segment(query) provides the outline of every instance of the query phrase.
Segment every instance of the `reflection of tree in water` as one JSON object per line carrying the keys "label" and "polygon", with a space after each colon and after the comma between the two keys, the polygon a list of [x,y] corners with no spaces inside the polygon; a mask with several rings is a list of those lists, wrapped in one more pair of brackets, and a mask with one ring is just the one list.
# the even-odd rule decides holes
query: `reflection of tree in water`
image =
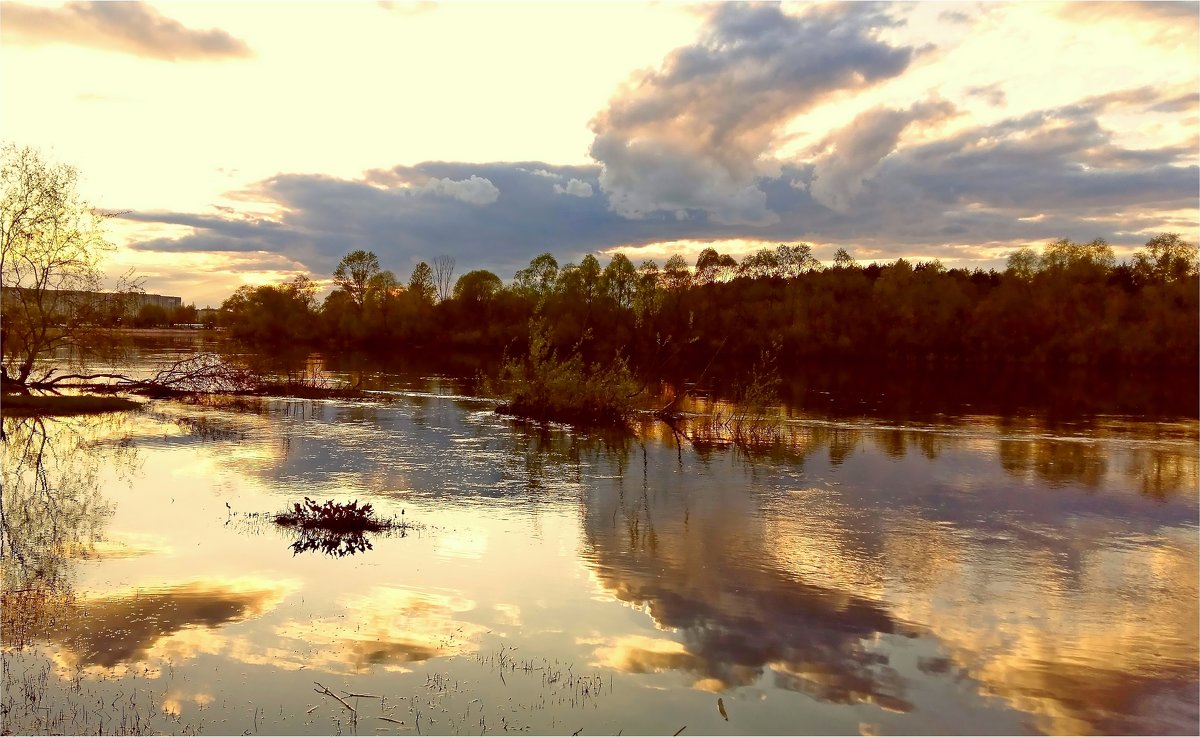
{"label": "reflection of tree in water", "polygon": [[1196,493],[1198,481],[1200,477],[1200,461],[1193,446],[1188,451],[1155,449],[1136,449],[1129,452],[1125,473],[1135,482],[1142,493],[1157,498],[1165,498],[1174,493],[1186,490]]}
{"label": "reflection of tree in water", "polygon": [[1097,487],[1103,482],[1108,469],[1108,450],[1095,443],[1049,440],[1012,440],[1002,439],[999,443],[999,457],[1005,470],[1016,475],[1031,474],[1052,486],[1061,486],[1074,483],[1089,487]]}
{"label": "reflection of tree in water", "polygon": [[803,416],[792,417],[775,425],[769,442],[736,442],[706,414],[681,417],[673,421],[672,433],[663,432],[664,424],[644,424],[638,429],[643,437],[652,437],[676,445],[687,444],[696,452],[701,460],[707,462],[731,448],[752,469],[758,463],[774,464],[785,463],[800,467],[815,453],[824,453],[833,467],[842,466],[854,453],[867,450],[866,440],[891,458],[902,459],[912,450],[931,460],[936,460],[944,450],[962,445],[962,439],[949,430],[878,428],[818,424]]}
{"label": "reflection of tree in water", "polygon": [[343,557],[365,552],[374,548],[364,532],[336,532],[320,530],[308,530],[300,529],[298,538],[289,545],[295,555],[308,552],[321,552],[332,557]]}
{"label": "reflection of tree in water", "polygon": [[342,531],[319,529],[307,529],[300,527],[290,528],[297,537],[289,546],[294,555],[311,552],[320,552],[332,557],[345,557],[374,550],[370,535],[382,535],[388,537],[406,537],[409,527],[403,523],[395,527],[375,532],[353,531]]}
{"label": "reflection of tree in water", "polygon": [[678,631],[681,643],[637,637],[619,639],[596,652],[607,665],[630,672],[680,670],[693,674],[696,687],[718,690],[754,683],[769,669],[777,686],[836,703],[871,703],[902,712],[910,709],[903,680],[888,664],[888,657],[868,647],[878,636],[903,630],[879,604],[846,592],[800,581],[764,564],[768,542],[750,495],[706,491],[704,498],[649,489],[626,490],[619,481],[617,491],[595,492],[585,505],[586,551],[598,580],[618,599],[647,609],[659,628]]}
{"label": "reflection of tree in water", "polygon": [[2,561],[4,643],[22,644],[30,627],[51,608],[71,598],[73,580],[72,560],[94,556],[96,544],[102,540],[104,527],[114,510],[99,491],[99,473],[108,464],[126,468],[135,461],[132,447],[124,443],[98,444],[95,440],[101,433],[112,435],[123,421],[119,414],[73,419],[4,418],[3,425],[0,507],[0,557]]}
{"label": "reflection of tree in water", "polygon": [[[637,473],[591,490],[584,503],[585,560],[607,594],[648,613],[657,628],[671,635],[613,637],[597,643],[596,658],[600,664],[629,673],[676,672],[689,675],[695,688],[718,690],[754,684],[765,675],[775,686],[836,703],[869,703],[897,711],[910,710],[915,685],[887,659],[892,645],[872,646],[880,635],[907,633],[911,622],[928,629],[945,660],[920,662],[918,679],[961,680],[961,689],[1002,700],[1009,708],[1029,714],[1036,729],[1052,732],[1195,732],[1196,561],[1194,527],[1185,509],[1166,514],[1134,497],[1118,510],[1152,515],[1134,526],[1068,510],[1016,510],[1034,536],[1015,543],[991,540],[989,519],[1007,516],[1006,507],[962,505],[963,517],[928,521],[888,506],[893,515],[860,516],[859,501],[826,496],[759,496],[721,471],[684,478],[661,474],[661,464],[644,482]],[[1131,454],[1130,474],[1159,466],[1164,483],[1190,475],[1193,466],[1148,452]]]}
{"label": "reflection of tree in water", "polygon": [[602,461],[615,467],[615,473],[622,475],[627,471],[633,441],[628,435],[618,432],[597,431],[585,434],[543,424],[506,417],[512,431],[505,436],[504,452],[500,459],[506,475],[521,479],[527,491],[542,492],[580,484],[581,469],[585,466],[597,466]]}

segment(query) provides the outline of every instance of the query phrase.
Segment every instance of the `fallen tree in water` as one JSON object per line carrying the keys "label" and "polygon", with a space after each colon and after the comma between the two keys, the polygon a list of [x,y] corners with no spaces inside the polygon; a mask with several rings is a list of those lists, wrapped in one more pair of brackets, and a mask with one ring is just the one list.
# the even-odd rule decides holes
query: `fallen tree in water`
{"label": "fallen tree in water", "polygon": [[290,374],[283,378],[271,377],[234,365],[215,353],[200,353],[166,365],[150,377],[138,378],[119,373],[58,373],[56,369],[50,369],[40,378],[15,387],[6,385],[5,390],[28,394],[33,390],[54,394],[63,389],[79,390],[97,393],[128,393],[151,397],[176,397],[219,394],[225,395],[284,396],[304,398],[354,398],[364,396],[357,387],[319,376]]}
{"label": "fallen tree in water", "polygon": [[0,410],[5,415],[28,416],[57,416],[91,414],[137,409],[141,406],[138,402],[114,396],[6,394],[0,400]]}

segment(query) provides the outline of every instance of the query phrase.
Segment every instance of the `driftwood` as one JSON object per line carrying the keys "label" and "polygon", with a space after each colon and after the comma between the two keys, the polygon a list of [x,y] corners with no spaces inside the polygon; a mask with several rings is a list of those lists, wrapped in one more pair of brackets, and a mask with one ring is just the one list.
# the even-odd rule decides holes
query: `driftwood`
{"label": "driftwood", "polygon": [[318,693],[332,697],[357,717],[357,712],[355,708],[349,704],[343,699],[322,684],[314,681],[314,684],[318,687],[313,690]]}
{"label": "driftwood", "polygon": [[159,391],[167,393],[237,393],[249,391],[262,382],[250,371],[233,366],[215,353],[201,353],[168,364],[149,378],[139,379],[118,373],[80,373],[58,374],[53,368],[40,379],[28,383],[29,388],[52,390],[63,388],[85,388],[94,390],[148,392]]}
{"label": "driftwood", "polygon": [[338,386],[325,379],[290,376],[281,380],[269,379],[253,371],[233,365],[216,353],[200,353],[166,365],[148,378],[136,378],[120,373],[76,373],[58,374],[54,368],[38,379],[19,387],[25,391],[34,389],[55,393],[61,389],[81,389],[97,392],[126,392],[155,397],[163,397],[204,394],[249,395],[291,395],[312,398],[361,396],[361,392],[355,387]]}

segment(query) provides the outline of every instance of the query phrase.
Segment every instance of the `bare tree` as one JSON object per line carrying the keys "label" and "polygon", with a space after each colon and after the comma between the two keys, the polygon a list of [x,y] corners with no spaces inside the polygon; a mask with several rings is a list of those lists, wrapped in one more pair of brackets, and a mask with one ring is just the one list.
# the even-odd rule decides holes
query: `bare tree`
{"label": "bare tree", "polygon": [[4,191],[0,203],[0,304],[2,308],[2,360],[0,379],[24,387],[37,362],[59,348],[80,345],[86,333],[98,322],[101,313],[111,308],[97,294],[101,280],[100,261],[113,247],[105,238],[101,227],[106,216],[92,208],[77,194],[78,171],[72,166],[47,162],[36,150],[8,145],[3,148],[0,178]]}
{"label": "bare tree", "polygon": [[435,278],[438,300],[443,301],[449,298],[452,292],[453,278],[456,262],[455,258],[451,256],[442,254],[433,259],[433,267]]}

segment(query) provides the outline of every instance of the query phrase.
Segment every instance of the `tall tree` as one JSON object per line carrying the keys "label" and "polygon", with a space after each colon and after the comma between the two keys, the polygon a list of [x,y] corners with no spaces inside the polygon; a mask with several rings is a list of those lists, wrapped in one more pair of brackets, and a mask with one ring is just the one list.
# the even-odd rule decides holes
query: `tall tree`
{"label": "tall tree", "polygon": [[790,246],[782,244],[777,247],[776,252],[782,274],[786,278],[798,278],[803,274],[820,268],[820,262],[813,256],[811,246],[805,243]]}
{"label": "tall tree", "polygon": [[631,306],[636,282],[636,270],[629,258],[620,252],[613,256],[603,272],[602,277],[603,288],[606,294],[614,301],[617,306],[622,308]]}
{"label": "tall tree", "polygon": [[1007,260],[1006,273],[1021,281],[1029,282],[1041,267],[1041,260],[1038,254],[1031,248],[1023,247],[1010,255]]}
{"label": "tall tree", "polygon": [[858,268],[858,262],[844,248],[840,248],[835,252],[834,268],[841,269]]}
{"label": "tall tree", "polygon": [[598,261],[593,254],[586,254],[579,265],[579,273],[581,292],[586,303],[591,304],[600,294],[600,283],[602,272]]}
{"label": "tall tree", "polygon": [[433,271],[428,264],[422,261],[414,268],[409,281],[408,290],[418,302],[432,304],[436,295],[436,288]]}
{"label": "tall tree", "polygon": [[338,287],[347,293],[355,305],[362,307],[366,297],[368,285],[372,277],[380,271],[379,260],[373,252],[361,250],[356,250],[343,257],[334,271],[333,280]]}
{"label": "tall tree", "polygon": [[674,292],[681,292],[692,285],[692,275],[685,259],[679,254],[674,254],[666,262],[663,273],[663,280],[666,288]]}
{"label": "tall tree", "polygon": [[72,166],[47,162],[35,149],[7,145],[1,150],[0,181],[3,187],[3,198],[0,202],[0,301],[3,307],[1,379],[23,386],[29,381],[37,361],[59,348],[82,343],[100,307],[101,260],[112,248],[101,230],[105,217],[84,201],[77,191],[78,171]]}
{"label": "tall tree", "polygon": [[438,301],[444,301],[450,297],[456,261],[454,257],[442,254],[433,259],[433,269]]}
{"label": "tall tree", "polygon": [[515,275],[515,287],[519,291],[536,296],[543,296],[549,294],[553,289],[558,277],[558,262],[551,253],[543,253],[532,260],[527,268],[518,271]]}
{"label": "tall tree", "polygon": [[1180,235],[1173,233],[1163,233],[1154,237],[1145,244],[1145,251],[1136,253],[1134,257],[1134,269],[1140,280],[1147,283],[1166,283],[1181,280],[1197,272],[1197,246],[1183,240]]}
{"label": "tall tree", "polygon": [[470,306],[478,306],[488,302],[502,289],[503,284],[500,278],[492,272],[485,270],[474,270],[463,275],[456,282],[453,296],[454,300]]}

